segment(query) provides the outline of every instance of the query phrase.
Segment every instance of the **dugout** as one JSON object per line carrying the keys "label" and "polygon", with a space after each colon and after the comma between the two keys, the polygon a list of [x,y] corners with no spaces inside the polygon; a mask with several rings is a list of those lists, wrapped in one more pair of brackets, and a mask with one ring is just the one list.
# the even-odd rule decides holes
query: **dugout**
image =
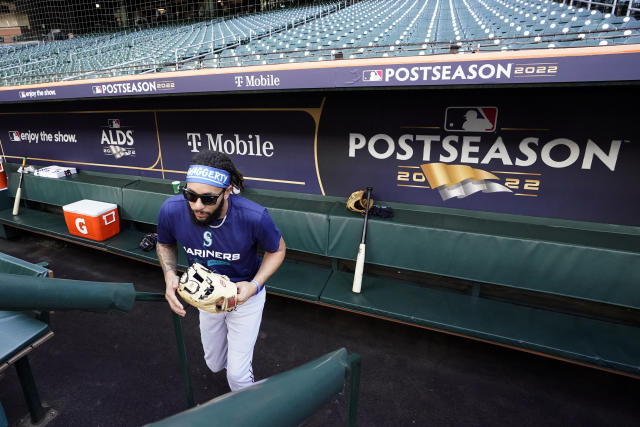
{"label": "dugout", "polygon": [[[632,47],[592,50],[588,48],[528,54],[459,56],[342,61],[326,66],[280,65],[232,70],[187,71],[143,77],[117,78],[1,89],[0,128],[9,181],[0,218],[6,236],[18,229],[27,229],[155,264],[155,256],[136,247],[144,232],[153,231],[158,207],[172,192],[170,181],[183,178],[188,160],[197,150],[209,147],[228,153],[247,177],[246,196],[268,207],[290,248],[286,262],[268,285],[268,291],[296,299],[432,329],[637,377],[640,373],[638,359],[640,294],[634,285],[640,278],[640,231],[637,214],[638,138],[633,112],[620,103],[638,93],[638,55]],[[121,234],[100,243],[69,235],[62,219],[61,206],[84,197],[118,204],[123,222]],[[393,219],[370,218],[363,293],[351,293],[353,267],[363,220],[343,207],[349,193],[372,185],[376,202],[395,208]],[[25,175],[21,214],[14,217],[10,211],[18,180],[17,165],[24,156],[35,167],[54,164],[78,167],[78,175],[56,179]]]}

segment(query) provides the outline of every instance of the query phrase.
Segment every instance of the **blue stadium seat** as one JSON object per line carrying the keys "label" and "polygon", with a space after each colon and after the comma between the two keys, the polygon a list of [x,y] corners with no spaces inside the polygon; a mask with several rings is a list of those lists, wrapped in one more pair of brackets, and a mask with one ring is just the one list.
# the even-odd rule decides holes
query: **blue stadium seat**
{"label": "blue stadium seat", "polygon": [[[475,51],[478,45],[484,50],[503,50],[588,45],[633,43],[640,25],[634,17],[622,17],[546,0],[447,0],[431,1],[409,0],[364,0],[345,7],[334,2],[237,17],[224,20],[213,20],[179,27],[146,29],[130,33],[79,37],[70,40],[36,44],[10,49],[0,49],[0,76],[10,84],[31,83],[51,80],[56,73],[59,80],[171,70],[176,69],[171,64],[178,60],[180,69],[235,66],[290,62],[327,60],[333,57],[332,50],[344,49],[344,58],[420,55],[448,52],[451,43],[460,44],[459,53]],[[575,40],[579,34],[587,34],[586,38]]]}

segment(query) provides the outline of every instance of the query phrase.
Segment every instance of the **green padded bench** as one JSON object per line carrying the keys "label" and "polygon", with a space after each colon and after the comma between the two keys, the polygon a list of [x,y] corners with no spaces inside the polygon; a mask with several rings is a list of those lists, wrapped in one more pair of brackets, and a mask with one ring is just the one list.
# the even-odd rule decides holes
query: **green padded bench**
{"label": "green padded bench", "polygon": [[[351,293],[352,274],[338,271],[332,275],[319,300],[333,306],[559,358],[640,377],[640,323],[637,316],[640,306],[640,228],[629,227],[432,208],[402,206],[396,208],[394,219],[370,219],[368,226],[366,260],[368,264],[437,275],[420,283],[377,275],[365,275],[361,294]],[[362,218],[336,206],[330,217],[329,257],[353,260],[361,235]],[[607,311],[626,313],[626,321],[607,319],[604,314],[595,318],[580,310],[585,304]],[[439,276],[451,277],[468,287],[467,291],[444,289]],[[508,297],[519,293],[549,301],[553,307]],[[484,296],[501,289],[498,299]]]}
{"label": "green padded bench", "polygon": [[[23,313],[8,311],[0,311],[0,374],[11,366],[15,366],[29,411],[32,422],[36,423],[53,414],[42,406],[37,388],[28,359],[29,353],[53,336],[53,332],[50,330],[46,320],[47,316],[40,316],[36,318]],[[41,277],[50,277],[53,273],[42,264],[34,264],[0,252],[0,273],[7,273],[20,276]],[[8,422],[0,403],[0,427],[7,426]]]}
{"label": "green padded bench", "polygon": [[0,311],[0,372],[2,372],[22,357],[53,335],[47,324],[25,314],[9,311]]}
{"label": "green padded bench", "polygon": [[53,336],[53,332],[49,330],[49,326],[41,321],[22,313],[7,311],[0,311],[0,373],[11,366],[15,366],[33,423],[41,421],[47,414],[46,408],[42,407],[28,359],[28,354]]}

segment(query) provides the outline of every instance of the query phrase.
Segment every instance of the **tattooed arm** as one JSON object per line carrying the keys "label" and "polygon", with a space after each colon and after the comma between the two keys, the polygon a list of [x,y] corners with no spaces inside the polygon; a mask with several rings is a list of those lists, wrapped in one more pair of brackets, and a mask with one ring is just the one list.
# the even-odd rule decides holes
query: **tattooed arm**
{"label": "tattooed arm", "polygon": [[177,273],[177,245],[163,244],[158,243],[156,246],[156,250],[159,262],[164,274],[165,284],[166,285],[165,296],[172,310],[177,314],[183,317],[187,314],[183,306],[178,299],[176,295],[176,290],[179,284],[179,277]]}

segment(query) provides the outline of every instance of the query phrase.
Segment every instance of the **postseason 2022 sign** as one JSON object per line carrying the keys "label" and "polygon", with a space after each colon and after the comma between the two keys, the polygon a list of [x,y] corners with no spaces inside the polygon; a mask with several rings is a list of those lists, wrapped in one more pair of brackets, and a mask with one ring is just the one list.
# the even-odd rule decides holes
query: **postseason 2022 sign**
{"label": "postseason 2022 sign", "polygon": [[31,164],[71,165],[83,169],[183,180],[191,157],[201,150],[210,149],[228,154],[245,176],[249,187],[345,197],[355,190],[372,185],[376,200],[627,225],[640,226],[637,203],[640,198],[639,181],[640,137],[630,110],[602,108],[598,99],[573,91],[572,108],[542,96],[519,97],[515,92],[503,92],[498,96],[489,92],[421,91],[417,92],[381,92],[333,94],[325,98],[318,97],[317,108],[226,108],[173,111],[99,112],[0,115],[0,131],[3,152],[12,163],[27,155]]}
{"label": "postseason 2022 sign", "polygon": [[586,96],[575,96],[571,105],[580,109],[568,112],[565,104],[541,97],[522,99],[516,96],[469,95],[462,92],[430,92],[421,97],[409,97],[404,94],[364,95],[356,99],[348,97],[328,100],[320,125],[318,161],[325,192],[332,195],[344,195],[351,189],[373,186],[377,199],[425,205],[632,225],[640,225],[637,209],[640,192],[634,184],[640,177],[636,163],[640,158],[640,136],[630,112],[601,109],[599,100]]}
{"label": "postseason 2022 sign", "polygon": [[468,86],[480,85],[549,84],[583,82],[615,82],[640,80],[640,53],[635,45],[617,45],[597,48],[545,49],[526,51],[489,52],[459,55],[433,55],[342,60],[317,61],[244,67],[235,67],[164,73],[84,81],[63,82],[40,85],[0,88],[0,102],[27,102],[52,100],[133,96],[142,97],[157,95],[281,90],[297,90],[331,88],[379,88],[459,85]]}

